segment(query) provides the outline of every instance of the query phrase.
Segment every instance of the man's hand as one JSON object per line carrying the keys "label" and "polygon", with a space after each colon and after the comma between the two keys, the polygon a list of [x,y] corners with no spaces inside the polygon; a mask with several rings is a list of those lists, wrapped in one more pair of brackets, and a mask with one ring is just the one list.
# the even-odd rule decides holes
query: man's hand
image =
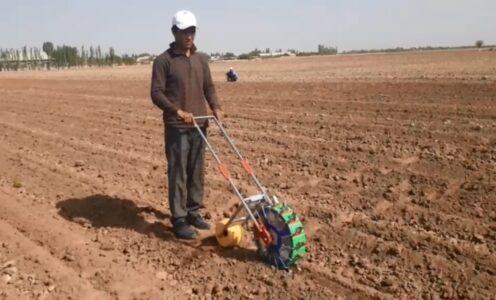
{"label": "man's hand", "polygon": [[193,124],[194,122],[194,115],[191,113],[180,110],[178,110],[177,113],[178,118],[182,120],[187,124]]}
{"label": "man's hand", "polygon": [[220,109],[216,109],[215,111],[214,109],[214,113],[213,111],[215,117],[220,121],[218,122],[222,122],[224,118],[224,112]]}

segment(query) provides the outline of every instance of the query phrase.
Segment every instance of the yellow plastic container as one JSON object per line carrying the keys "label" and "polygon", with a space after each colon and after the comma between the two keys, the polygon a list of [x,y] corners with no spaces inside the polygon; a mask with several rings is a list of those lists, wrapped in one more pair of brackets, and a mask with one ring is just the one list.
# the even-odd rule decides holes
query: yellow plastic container
{"label": "yellow plastic container", "polygon": [[215,230],[215,235],[218,242],[222,247],[231,247],[238,246],[241,242],[243,238],[244,234],[244,230],[241,224],[230,225],[225,231],[225,226],[229,220],[226,218],[216,223]]}

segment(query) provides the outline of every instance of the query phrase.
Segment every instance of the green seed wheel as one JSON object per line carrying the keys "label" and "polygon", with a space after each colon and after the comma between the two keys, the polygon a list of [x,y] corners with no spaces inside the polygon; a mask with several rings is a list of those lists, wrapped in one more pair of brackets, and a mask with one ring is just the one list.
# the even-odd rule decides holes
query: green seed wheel
{"label": "green seed wheel", "polygon": [[255,238],[259,254],[270,264],[275,266],[280,269],[288,269],[295,265],[304,257],[306,250],[307,238],[304,231],[303,225],[297,216],[290,207],[284,204],[278,204],[274,206],[267,206],[259,208],[256,212],[256,218],[264,224],[274,240],[271,245],[266,245],[260,238],[256,237]]}

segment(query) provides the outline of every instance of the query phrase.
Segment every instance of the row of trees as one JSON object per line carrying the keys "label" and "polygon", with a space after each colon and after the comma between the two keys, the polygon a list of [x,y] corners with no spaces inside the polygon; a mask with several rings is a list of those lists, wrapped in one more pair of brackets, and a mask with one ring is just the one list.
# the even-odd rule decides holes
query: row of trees
{"label": "row of trees", "polygon": [[334,55],[338,53],[338,51],[337,47],[328,47],[319,44],[318,47],[318,52],[316,52],[320,55]]}
{"label": "row of trees", "polygon": [[489,48],[490,52],[493,50],[493,46],[485,46],[483,40],[477,40],[474,44],[474,46],[468,45],[466,46],[460,46],[452,47],[454,46],[448,47],[444,46],[433,47],[435,46],[415,47],[406,48],[400,47],[393,48],[377,49],[367,49],[357,50],[345,51],[341,54],[352,54],[375,53],[389,53],[400,52],[423,51],[443,50],[462,49],[470,49],[475,47],[479,49],[485,47]]}
{"label": "row of trees", "polygon": [[0,49],[0,71],[7,70],[50,68],[64,68],[81,67],[85,66],[92,67],[97,66],[97,67],[117,65],[129,65],[136,64],[139,56],[149,55],[146,53],[139,55],[134,54],[132,55],[125,54],[121,56],[117,55],[113,47],[111,47],[105,51],[99,46],[91,46],[88,48],[82,45],[80,48],[66,45],[56,46],[51,42],[44,42],[41,49],[36,47],[29,48],[25,46],[20,49]]}
{"label": "row of trees", "polygon": [[[297,56],[324,55],[335,55],[339,53],[344,54],[369,53],[375,53],[384,52],[388,53],[395,52],[418,51],[442,50],[457,49],[473,48],[474,46],[446,47],[434,47],[430,46],[424,47],[417,47],[405,48],[401,47],[381,49],[367,49],[346,51],[338,52],[338,47],[331,47],[319,44],[316,52],[307,52],[289,49],[285,52],[280,49],[273,51],[276,53],[281,53],[282,56],[293,54]],[[265,53],[272,53],[268,47],[264,51],[256,48],[248,53],[244,53],[237,55],[232,52],[220,53],[211,53],[211,57],[214,57],[222,59],[250,59],[260,57],[268,57],[263,55]],[[485,46],[484,41],[480,40],[477,40],[474,45],[478,48],[486,47],[493,51],[493,46]]]}
{"label": "row of trees", "polygon": [[43,50],[53,61],[53,66],[58,68],[62,67],[89,66],[89,67],[98,66],[126,65],[135,64],[138,57],[138,55],[129,55],[125,54],[122,56],[117,55],[113,47],[104,52],[100,46],[90,46],[88,49],[83,46],[79,49],[76,47],[66,46],[66,45],[54,47],[53,43],[49,42],[45,42],[43,45]]}
{"label": "row of trees", "polygon": [[273,56],[284,56],[293,55],[297,56],[320,55],[334,55],[338,53],[337,47],[329,47],[319,44],[316,52],[307,52],[290,49],[284,52],[281,48],[277,49],[272,53],[270,48],[266,48],[265,50],[261,50],[257,48],[247,53],[244,53],[237,55],[232,52],[220,53],[210,53],[211,57],[216,57],[222,59],[250,59],[260,57],[270,57],[272,56],[263,54],[275,54]]}
{"label": "row of trees", "polygon": [[46,68],[49,61],[48,57],[40,48],[34,47],[29,48],[25,46],[20,49],[4,49],[0,48],[0,71],[9,70],[16,70],[24,68],[35,69],[42,68]]}
{"label": "row of trees", "polygon": [[[49,68],[53,67],[58,68],[66,68],[87,66],[92,67],[96,66],[100,67],[104,66],[121,65],[132,65],[138,63],[138,57],[141,62],[150,62],[153,57],[147,53],[129,55],[125,54],[121,56],[117,55],[113,47],[111,47],[104,52],[100,46],[91,46],[87,49],[84,45],[79,48],[65,45],[60,46],[56,46],[51,42],[44,42],[42,49],[35,47],[28,48],[25,46],[20,49],[0,49],[0,71],[7,70]],[[338,48],[318,44],[316,52],[305,52],[289,49],[284,53],[281,48],[272,52],[268,47],[264,50],[260,50],[256,48],[250,52],[237,55],[231,52],[221,53],[211,53],[211,57],[223,59],[250,59],[258,57],[266,57],[294,55],[298,56],[321,55],[334,55],[338,54]],[[392,52],[440,50],[469,48],[472,46],[452,47],[420,47],[404,48],[400,47],[383,49],[354,50],[341,52],[342,54]],[[487,47],[492,50],[492,46],[485,46],[483,40],[477,40],[474,46],[478,48]],[[149,57],[149,60],[143,60],[144,57]]]}
{"label": "row of trees", "polygon": [[29,50],[26,46],[19,49],[4,49],[0,48],[0,59],[3,60],[25,60],[26,58],[31,59],[43,59],[42,50],[36,47],[29,48]]}

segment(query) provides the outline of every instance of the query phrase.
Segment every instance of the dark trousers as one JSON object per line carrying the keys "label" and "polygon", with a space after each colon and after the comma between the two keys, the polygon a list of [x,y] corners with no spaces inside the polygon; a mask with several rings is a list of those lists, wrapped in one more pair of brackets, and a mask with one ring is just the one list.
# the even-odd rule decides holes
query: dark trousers
{"label": "dark trousers", "polygon": [[[191,215],[198,214],[199,210],[203,203],[204,183],[204,173],[205,143],[201,136],[196,128],[180,128],[167,126],[165,130],[165,149],[168,165],[167,171],[168,177],[168,192],[169,204],[172,216],[172,222],[185,217],[189,214]],[[206,135],[206,129],[204,126],[201,131]]]}

